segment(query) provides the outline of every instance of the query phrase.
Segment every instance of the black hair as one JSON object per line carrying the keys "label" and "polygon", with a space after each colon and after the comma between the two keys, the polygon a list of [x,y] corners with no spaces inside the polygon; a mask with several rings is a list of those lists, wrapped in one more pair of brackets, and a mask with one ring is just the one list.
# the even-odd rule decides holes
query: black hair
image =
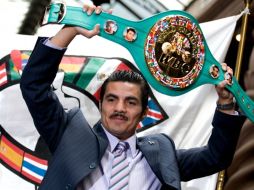
{"label": "black hair", "polygon": [[102,103],[106,88],[109,82],[115,82],[119,81],[132,83],[137,84],[140,86],[141,93],[142,109],[143,114],[145,110],[146,110],[148,102],[149,86],[145,79],[138,73],[130,70],[118,70],[114,72],[103,82],[100,92],[100,103]]}
{"label": "black hair", "polygon": [[136,34],[136,30],[132,28],[127,28],[126,32],[129,33],[127,32],[131,31],[135,34]]}
{"label": "black hair", "polygon": [[219,71],[219,67],[217,65],[213,65],[213,68],[217,68]]}
{"label": "black hair", "polygon": [[106,27],[109,27],[111,23],[112,24],[115,24],[115,22],[110,20],[106,22]]}

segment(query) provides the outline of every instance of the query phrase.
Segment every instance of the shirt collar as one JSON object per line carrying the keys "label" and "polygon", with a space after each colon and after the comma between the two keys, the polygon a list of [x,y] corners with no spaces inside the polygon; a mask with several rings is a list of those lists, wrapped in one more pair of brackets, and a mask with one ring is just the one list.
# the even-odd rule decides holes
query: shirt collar
{"label": "shirt collar", "polygon": [[[105,129],[103,125],[102,126],[102,127],[109,141],[109,147],[108,147],[110,152],[114,152],[113,151],[117,145],[120,141],[119,139],[110,133]],[[124,142],[128,142],[128,144],[129,144],[132,157],[136,157],[135,156],[137,153],[136,143],[137,139],[136,132],[135,134],[128,138],[129,139],[124,140]]]}

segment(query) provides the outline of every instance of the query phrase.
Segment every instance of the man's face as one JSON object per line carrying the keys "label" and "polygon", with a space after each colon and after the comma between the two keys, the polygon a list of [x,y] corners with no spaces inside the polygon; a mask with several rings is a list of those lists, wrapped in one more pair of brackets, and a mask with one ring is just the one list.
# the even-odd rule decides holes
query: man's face
{"label": "man's face", "polygon": [[135,37],[135,33],[133,31],[129,30],[126,34],[125,38],[126,38],[127,41],[133,41]]}
{"label": "man's face", "polygon": [[115,32],[114,31],[114,24],[112,23],[110,23],[108,27],[108,31],[111,33]]}
{"label": "man's face", "polygon": [[219,72],[218,68],[217,67],[213,67],[212,73],[214,77],[217,77]]}
{"label": "man's face", "polygon": [[106,88],[105,92],[101,106],[101,117],[103,126],[113,135],[117,137],[121,140],[125,140],[131,136],[135,133],[136,127],[139,122],[142,118],[141,90],[139,85],[127,82],[116,81],[118,82],[109,82]]}

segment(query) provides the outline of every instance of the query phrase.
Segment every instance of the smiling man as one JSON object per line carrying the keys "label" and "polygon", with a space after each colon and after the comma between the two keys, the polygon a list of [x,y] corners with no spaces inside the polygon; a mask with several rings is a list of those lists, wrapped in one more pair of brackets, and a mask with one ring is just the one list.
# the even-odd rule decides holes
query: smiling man
{"label": "smiling man", "polygon": [[[77,35],[82,35],[89,38],[99,33],[100,26],[96,25],[93,30],[87,30],[79,27],[65,26],[54,36],[48,39],[39,39],[36,44],[28,63],[23,72],[20,84],[23,95],[37,129],[44,139],[53,155],[46,174],[39,189],[44,190],[60,190],[64,189],[87,190],[127,189],[134,190],[181,189],[180,182],[190,180],[195,178],[207,176],[226,168],[232,160],[239,133],[245,117],[238,115],[232,106],[221,106],[226,105],[233,105],[233,96],[224,88],[228,81],[224,81],[216,87],[218,95],[218,108],[215,112],[213,120],[213,130],[207,146],[183,150],[176,150],[173,141],[164,134],[156,134],[138,138],[135,131],[138,123],[145,115],[147,106],[149,87],[140,74],[130,71],[116,71],[102,84],[100,96],[100,104],[101,120],[92,128],[90,127],[81,111],[75,108],[66,113],[50,86],[56,75],[59,64],[65,52],[66,48]],[[84,6],[84,10],[89,15],[94,11],[99,15],[102,8]]]}
{"label": "smiling man", "polygon": [[136,31],[132,28],[128,28],[127,27],[126,32],[124,36],[125,40],[129,41],[130,42],[134,41],[136,38]]}
{"label": "smiling man", "polygon": [[145,114],[147,104],[148,96],[148,90],[149,88],[140,75],[134,72],[119,71],[119,72],[114,73],[106,80],[102,86],[100,95],[101,99],[100,107],[101,113],[101,120],[104,126],[107,131],[121,140],[125,140],[134,134],[135,134],[136,128],[138,124],[142,119]]}

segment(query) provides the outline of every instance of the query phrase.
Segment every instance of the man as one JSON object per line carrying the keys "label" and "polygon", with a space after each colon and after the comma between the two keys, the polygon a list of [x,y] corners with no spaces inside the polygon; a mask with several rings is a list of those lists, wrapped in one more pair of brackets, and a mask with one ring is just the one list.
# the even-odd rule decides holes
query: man
{"label": "man", "polygon": [[[91,31],[78,27],[65,26],[52,38],[38,40],[27,65],[24,70],[20,84],[23,96],[31,113],[36,127],[47,143],[53,155],[50,161],[47,173],[40,187],[41,190],[55,190],[70,189],[81,190],[88,189],[99,190],[114,189],[146,190],[163,189],[181,189],[180,182],[212,174],[226,168],[232,160],[240,129],[245,117],[236,115],[233,107],[227,110],[216,110],[213,122],[214,128],[208,146],[186,150],[175,150],[173,141],[165,135],[160,134],[137,138],[135,131],[137,125],[146,112],[148,91],[149,87],[140,75],[134,72],[123,71],[114,73],[106,80],[101,88],[100,103],[101,121],[92,128],[88,124],[80,110],[74,109],[66,113],[53,92],[50,86],[58,70],[58,66],[69,43],[79,34],[89,38],[98,34],[100,25],[96,25]],[[225,90],[226,80],[216,87],[219,97],[217,104],[231,104],[233,100],[232,94]],[[102,8],[84,6],[84,10],[89,16],[94,10],[98,15]],[[118,171],[114,170],[120,166]]]}
{"label": "man", "polygon": [[213,78],[218,78],[219,74],[219,69],[217,65],[212,65],[212,67],[210,69],[210,73]]}
{"label": "man", "polygon": [[104,29],[106,33],[110,34],[114,34],[116,32],[117,28],[117,26],[115,22],[110,20],[106,22],[105,27]]}
{"label": "man", "polygon": [[136,31],[132,28],[127,28],[126,32],[125,36],[124,34],[125,40],[126,40],[130,42],[134,41],[136,37]]}
{"label": "man", "polygon": [[232,85],[232,81],[233,83],[232,78],[232,74],[228,72],[226,72],[225,75],[224,74],[226,81],[227,79],[227,84],[230,85]]}

